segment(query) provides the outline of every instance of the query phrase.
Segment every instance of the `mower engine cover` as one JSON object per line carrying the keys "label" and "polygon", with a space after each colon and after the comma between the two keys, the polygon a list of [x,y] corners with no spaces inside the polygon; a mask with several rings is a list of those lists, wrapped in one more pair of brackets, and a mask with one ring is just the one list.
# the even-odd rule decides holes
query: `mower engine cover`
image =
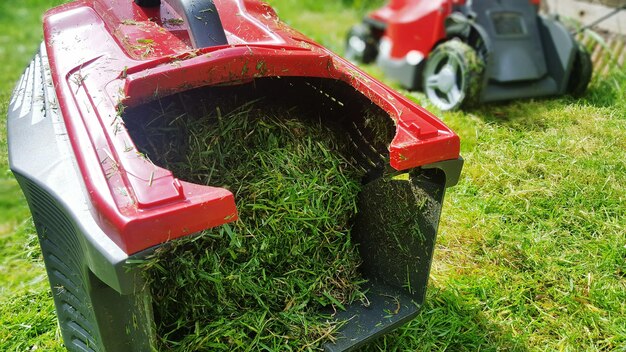
{"label": "mower engine cover", "polygon": [[369,14],[362,22],[351,29],[346,42],[346,57],[353,61],[368,63],[375,61],[389,77],[397,80],[408,89],[423,89],[430,100],[442,110],[450,110],[475,103],[570,93],[576,95],[584,93],[591,77],[591,61],[587,52],[574,38],[557,19],[539,15],[539,1],[519,0],[479,0],[475,1],[455,0],[392,0],[385,6]]}
{"label": "mower engine cover", "polygon": [[[123,121],[125,109],[201,87],[252,86],[266,82],[285,82],[286,90],[300,82],[326,107],[337,116],[354,115],[358,121],[363,106],[383,111],[395,127],[395,134],[384,151],[389,168],[412,174],[414,187],[423,187],[435,202],[434,211],[416,217],[427,221],[428,246],[421,249],[411,285],[405,296],[416,308],[423,302],[444,189],[456,183],[462,166],[459,137],[433,115],[366,74],[347,61],[282,23],[269,5],[257,0],[172,0],[164,1],[80,0],[50,10],[44,17],[44,42],[16,88],[9,106],[8,135],[10,165],[25,194],[38,232],[51,286],[66,288],[54,296],[61,329],[67,349],[79,351],[146,351],[155,348],[149,291],[142,284],[142,276],[129,264],[170,240],[234,221],[238,218],[233,194],[226,189],[180,181],[169,171],[153,164],[136,146]],[[396,317],[393,323],[363,327],[347,324],[348,338],[326,346],[328,350],[349,350],[415,316],[415,307]],[[388,272],[376,276],[401,291],[403,284],[384,278]],[[328,95],[322,86],[341,95],[340,100]],[[378,270],[376,263],[367,266]]]}

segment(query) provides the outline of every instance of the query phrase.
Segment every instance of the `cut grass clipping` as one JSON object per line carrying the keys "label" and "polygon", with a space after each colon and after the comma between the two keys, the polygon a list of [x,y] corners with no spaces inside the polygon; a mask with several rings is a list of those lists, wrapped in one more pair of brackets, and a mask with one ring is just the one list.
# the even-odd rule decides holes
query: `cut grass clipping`
{"label": "cut grass clipping", "polygon": [[173,171],[177,177],[197,183],[228,188],[235,194],[240,220],[193,236],[174,241],[156,251],[144,264],[151,290],[160,348],[189,351],[196,350],[234,349],[257,350],[262,349],[281,350],[306,347],[315,348],[330,340],[341,322],[333,321],[332,312],[363,296],[359,288],[357,269],[360,261],[356,249],[351,242],[349,221],[355,212],[362,174],[337,152],[346,148],[333,132],[318,122],[295,118],[287,108],[259,108],[259,102],[252,102],[224,115],[217,109],[203,112],[194,118],[164,109],[165,117],[147,128],[151,134],[168,136],[156,162]]}

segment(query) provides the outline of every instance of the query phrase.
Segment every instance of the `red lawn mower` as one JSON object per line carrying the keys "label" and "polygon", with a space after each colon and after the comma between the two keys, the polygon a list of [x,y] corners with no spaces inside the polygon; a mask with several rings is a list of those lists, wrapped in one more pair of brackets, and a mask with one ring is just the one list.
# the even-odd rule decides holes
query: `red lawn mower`
{"label": "red lawn mower", "polygon": [[[345,157],[366,172],[352,233],[361,250],[363,276],[368,279],[368,304],[354,303],[335,316],[344,323],[336,341],[325,344],[326,351],[349,351],[414,318],[424,300],[445,189],[458,181],[462,166],[459,137],[437,118],[336,55],[281,22],[269,4],[254,0],[80,0],[50,10],[44,17],[44,42],[15,89],[8,111],[8,143],[10,166],[27,198],[37,230],[56,307],[61,332],[69,351],[154,351],[156,347],[151,298],[139,268],[133,264],[174,239],[234,221],[238,215],[233,193],[219,185],[209,186],[180,180],[169,170],[152,163],[141,142],[152,137],[140,129],[156,118],[149,105],[167,99],[190,101],[199,96],[220,108],[219,96],[235,96],[241,104],[263,98],[272,103],[301,108],[341,132],[351,142]],[[408,230],[389,240],[388,230],[401,222]],[[393,211],[383,209],[380,204],[394,204]],[[389,178],[397,172],[406,178]],[[381,128],[389,134],[375,133]]]}
{"label": "red lawn mower", "polygon": [[474,103],[565,94],[580,95],[586,90],[592,74],[592,64],[588,52],[559,21],[539,14],[539,0],[392,0],[383,7],[370,13],[362,22],[351,29],[347,37],[345,55],[350,61],[367,63],[376,62],[386,74],[408,89],[422,89],[434,105],[443,110],[451,110]]}

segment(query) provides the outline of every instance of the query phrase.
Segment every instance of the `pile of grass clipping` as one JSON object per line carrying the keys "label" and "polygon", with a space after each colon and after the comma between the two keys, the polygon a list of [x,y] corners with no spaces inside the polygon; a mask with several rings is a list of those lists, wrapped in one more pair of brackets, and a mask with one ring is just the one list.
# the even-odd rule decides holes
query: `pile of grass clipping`
{"label": "pile of grass clipping", "polygon": [[181,145],[168,150],[177,157],[160,156],[164,164],[179,178],[202,184],[225,187],[235,194],[240,220],[193,236],[177,240],[155,252],[144,264],[151,289],[160,348],[164,350],[194,351],[199,350],[269,350],[314,349],[331,340],[339,323],[319,310],[330,312],[363,297],[357,272],[360,259],[350,239],[349,221],[356,211],[356,199],[360,189],[361,174],[337,151],[348,149],[333,132],[318,122],[296,118],[293,111],[282,108],[261,108],[253,102],[224,115],[217,109],[198,118],[179,118],[175,124],[184,125],[184,157],[180,157]]}

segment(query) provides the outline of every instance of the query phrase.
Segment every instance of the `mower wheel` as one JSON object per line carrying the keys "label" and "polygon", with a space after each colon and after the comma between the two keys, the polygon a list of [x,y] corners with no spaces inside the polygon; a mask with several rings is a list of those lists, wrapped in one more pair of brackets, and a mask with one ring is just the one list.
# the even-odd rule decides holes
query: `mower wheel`
{"label": "mower wheel", "polygon": [[374,35],[370,26],[364,23],[360,23],[352,27],[347,35],[346,42],[345,57],[352,62],[361,63],[370,63],[375,60],[378,54],[378,40]]}
{"label": "mower wheel", "polygon": [[567,89],[568,93],[574,96],[580,96],[584,94],[590,82],[592,75],[592,62],[589,54],[585,47],[581,44],[577,43],[574,61],[570,74]]}
{"label": "mower wheel", "polygon": [[458,39],[454,39],[443,43],[435,48],[428,57],[423,72],[423,88],[426,95],[433,104],[442,110],[455,110],[462,106],[469,106],[478,100],[482,86],[482,78],[485,65],[473,48]]}

